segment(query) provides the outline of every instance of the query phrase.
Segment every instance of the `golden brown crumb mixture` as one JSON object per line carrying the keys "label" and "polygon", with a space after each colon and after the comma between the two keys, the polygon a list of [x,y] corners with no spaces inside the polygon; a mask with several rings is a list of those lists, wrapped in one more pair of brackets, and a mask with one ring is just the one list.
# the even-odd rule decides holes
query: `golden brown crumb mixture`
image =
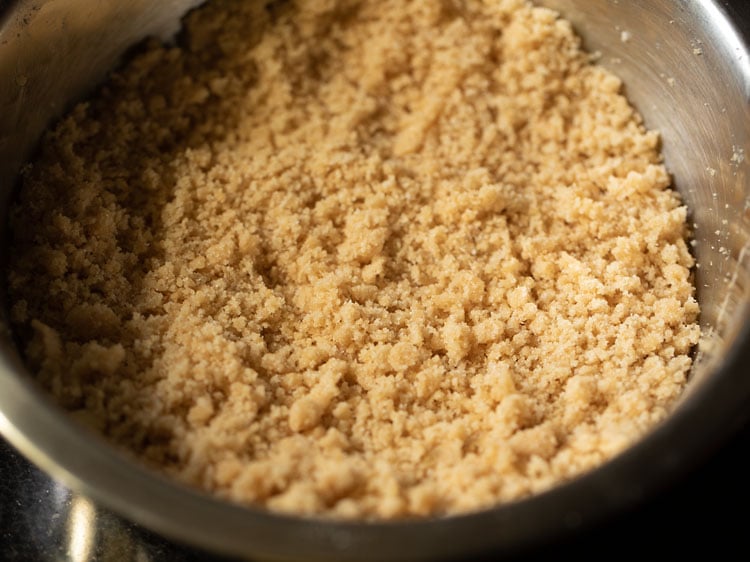
{"label": "golden brown crumb mixture", "polygon": [[57,400],[114,442],[178,479],[223,497],[286,512],[344,517],[384,518],[462,512],[536,493],[608,460],[663,418],[686,381],[699,331],[686,241],[686,213],[660,160],[658,134],[647,131],[622,94],[619,79],[591,63],[567,21],[519,0],[304,0],[283,2],[218,0],[189,15],[177,47],[149,43],[88,102],[78,106],[45,137],[38,160],[27,170],[13,221],[15,256],[10,275],[13,317],[32,367]]}

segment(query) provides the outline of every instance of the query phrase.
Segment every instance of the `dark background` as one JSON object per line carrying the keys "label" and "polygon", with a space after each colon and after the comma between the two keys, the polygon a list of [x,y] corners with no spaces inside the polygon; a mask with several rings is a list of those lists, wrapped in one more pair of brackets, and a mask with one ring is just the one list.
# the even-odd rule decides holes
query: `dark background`
{"label": "dark background", "polygon": [[[750,517],[747,513],[750,488],[750,425],[730,439],[717,455],[651,500],[631,512],[620,515],[560,542],[543,545],[512,559],[517,561],[551,559],[640,559],[653,560],[662,557],[672,561],[680,558],[695,559],[697,554],[710,553],[710,560],[750,560]],[[68,530],[71,494],[17,454],[5,441],[0,440],[0,560],[38,561],[42,562],[68,559]],[[122,520],[108,512],[98,509],[96,517],[97,538],[89,560],[134,562],[206,560],[202,553],[169,543]],[[495,558],[488,552],[488,561]]]}

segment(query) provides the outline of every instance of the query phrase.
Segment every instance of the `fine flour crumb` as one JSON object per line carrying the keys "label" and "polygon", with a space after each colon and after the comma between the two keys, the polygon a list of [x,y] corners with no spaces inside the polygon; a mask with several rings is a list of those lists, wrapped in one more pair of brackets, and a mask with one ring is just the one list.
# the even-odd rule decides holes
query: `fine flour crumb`
{"label": "fine flour crumb", "polygon": [[214,0],[188,16],[177,47],[150,41],[87,102],[79,105],[46,134],[34,165],[27,168],[12,216],[13,257],[8,278],[12,319],[32,371],[55,398],[78,418],[145,463],[183,482],[229,500],[297,514],[376,519],[438,515],[469,511],[535,494],[592,468],[620,452],[665,416],[684,387],[699,333],[684,208],[658,154],[659,140],[622,96],[620,79],[590,63],[570,25],[552,12],[515,0],[478,1],[308,0],[281,2]]}
{"label": "fine flour crumb", "polygon": [[733,145],[732,150],[732,155],[730,159],[730,163],[737,165],[742,164],[745,160],[745,153],[743,148]]}

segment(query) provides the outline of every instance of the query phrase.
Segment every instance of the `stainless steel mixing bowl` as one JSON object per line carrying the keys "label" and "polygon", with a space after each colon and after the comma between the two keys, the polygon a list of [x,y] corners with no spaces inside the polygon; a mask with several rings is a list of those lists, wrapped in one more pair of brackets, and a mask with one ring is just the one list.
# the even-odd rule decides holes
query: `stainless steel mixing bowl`
{"label": "stainless steel mixing bowl", "polygon": [[[141,468],[68,419],[34,384],[21,362],[4,319],[0,348],[0,432],[35,463],[72,488],[157,533],[217,552],[266,559],[334,560],[338,559],[407,560],[464,556],[481,552],[511,552],[534,542],[551,539],[637,503],[713,451],[745,417],[750,401],[750,189],[747,174],[750,122],[750,61],[742,33],[750,24],[749,10],[745,2],[668,0],[548,0],[540,3],[558,10],[574,23],[590,50],[601,54],[600,62],[624,78],[628,95],[651,127],[662,131],[665,160],[691,212],[695,228],[698,294],[706,336],[700,347],[690,387],[671,416],[635,446],[604,466],[539,496],[472,515],[422,521],[368,524],[312,521],[229,505],[174,484]],[[19,170],[47,124],[102,79],[130,46],[148,34],[173,34],[181,16],[197,0],[97,0],[0,0],[0,219],[4,220]]]}

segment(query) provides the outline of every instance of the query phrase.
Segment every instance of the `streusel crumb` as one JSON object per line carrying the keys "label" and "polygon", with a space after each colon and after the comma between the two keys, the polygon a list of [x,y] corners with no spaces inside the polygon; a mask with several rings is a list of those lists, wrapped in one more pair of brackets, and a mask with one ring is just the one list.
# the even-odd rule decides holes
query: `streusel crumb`
{"label": "streusel crumb", "polygon": [[214,0],[190,15],[176,47],[150,42],[89,101],[79,105],[44,137],[39,156],[27,170],[12,221],[14,244],[9,280],[13,319],[30,365],[46,388],[75,415],[153,467],[223,498],[279,511],[349,518],[390,518],[466,512],[537,493],[607,461],[663,418],[684,387],[699,329],[686,240],[686,214],[660,158],[658,134],[646,130],[612,74],[590,63],[570,25],[555,13],[517,0],[318,0],[280,1]]}

